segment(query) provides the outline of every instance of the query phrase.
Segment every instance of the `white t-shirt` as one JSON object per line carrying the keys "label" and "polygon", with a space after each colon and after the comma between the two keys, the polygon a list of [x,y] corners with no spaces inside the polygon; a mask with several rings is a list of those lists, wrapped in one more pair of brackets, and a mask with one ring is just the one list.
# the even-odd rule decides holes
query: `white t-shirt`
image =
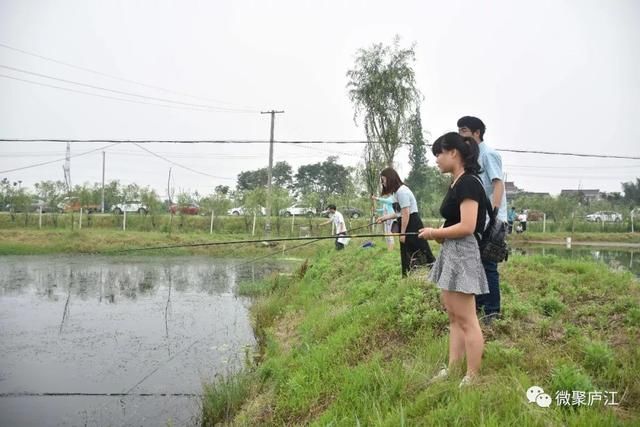
{"label": "white t-shirt", "polygon": [[347,231],[343,216],[340,212],[336,211],[333,215],[332,219],[335,226],[336,234],[342,233]]}
{"label": "white t-shirt", "polygon": [[[418,207],[417,202],[414,195],[410,189],[405,185],[401,185],[393,196],[395,200],[400,206],[401,209],[409,207],[409,214],[418,213]],[[399,213],[397,217],[400,217]]]}

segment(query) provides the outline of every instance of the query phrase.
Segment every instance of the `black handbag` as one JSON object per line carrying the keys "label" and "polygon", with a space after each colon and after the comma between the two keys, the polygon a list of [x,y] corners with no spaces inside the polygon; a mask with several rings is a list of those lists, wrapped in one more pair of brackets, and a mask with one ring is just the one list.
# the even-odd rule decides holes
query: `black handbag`
{"label": "black handbag", "polygon": [[[488,210],[490,220],[483,233],[474,233],[479,245],[481,260],[486,261],[499,263],[508,260],[509,248],[506,242],[507,224],[497,218],[498,207]],[[473,175],[480,184],[488,207],[492,207],[491,202],[486,193],[481,181],[477,176]]]}
{"label": "black handbag", "polygon": [[490,213],[490,221],[488,226],[483,233],[476,233],[480,250],[481,260],[499,263],[508,260],[509,250],[506,240],[507,228],[507,224],[497,219],[497,214],[498,208],[494,208]]}

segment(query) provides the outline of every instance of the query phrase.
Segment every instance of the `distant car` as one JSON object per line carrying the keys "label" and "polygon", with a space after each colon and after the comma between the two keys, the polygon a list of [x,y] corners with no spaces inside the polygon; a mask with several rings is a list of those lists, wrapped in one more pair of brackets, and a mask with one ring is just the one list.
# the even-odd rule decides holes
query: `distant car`
{"label": "distant car", "polygon": [[600,211],[585,216],[585,220],[592,222],[622,222],[622,216],[620,213],[609,211]]}
{"label": "distant car", "polygon": [[185,215],[198,215],[200,212],[200,208],[198,204],[194,203],[190,203],[188,204],[180,205],[174,204],[170,206],[169,210],[171,214],[179,213]]}
{"label": "distant car", "polygon": [[84,212],[91,213],[98,212],[101,208],[101,206],[96,204],[81,204],[79,197],[65,197],[57,206],[58,210],[63,213],[75,212],[79,212],[82,207]]}
{"label": "distant car", "polygon": [[26,206],[21,206],[17,205],[15,206],[11,204],[7,204],[5,208],[6,211],[21,212],[26,212],[24,211],[33,212],[40,212],[41,208],[43,213],[51,212],[55,210],[48,205],[45,201],[38,199],[34,199]]}
{"label": "distant car", "polygon": [[41,207],[43,213],[50,212],[53,210],[47,204],[44,200],[34,199],[27,205],[15,205],[15,206],[10,203],[6,206],[5,205],[5,210],[9,212],[40,212]]}
{"label": "distant car", "polygon": [[[234,207],[236,208],[232,208],[227,211],[227,215],[238,216],[253,213],[253,209],[251,208],[239,207]],[[258,213],[263,216],[267,215],[266,214],[266,209],[263,207],[259,207]]]}
{"label": "distant car", "polygon": [[123,214],[123,212],[132,213],[136,212],[140,214],[148,214],[148,207],[140,201],[126,201],[128,202],[116,204],[111,207],[111,211],[116,214]]}
{"label": "distant car", "polygon": [[[360,209],[351,207],[344,207],[346,208],[338,209],[339,213],[340,212],[345,216],[352,219],[356,219],[362,216],[362,212]],[[325,217],[329,217],[330,216],[328,208],[327,210],[322,211],[321,216]]]}
{"label": "distant car", "polygon": [[279,214],[282,216],[290,216],[294,215],[299,216],[308,216],[310,217],[316,214],[316,209],[299,205],[294,205],[284,209],[280,210]]}
{"label": "distant car", "polygon": [[30,206],[30,209],[35,212],[39,212],[41,209],[43,213],[53,212],[56,209],[54,209],[48,204],[43,200],[37,199],[39,200],[33,200],[33,201]]}
{"label": "distant car", "polygon": [[240,207],[235,207],[237,208],[232,208],[227,211],[227,213],[228,215],[239,216],[244,214],[244,208]]}

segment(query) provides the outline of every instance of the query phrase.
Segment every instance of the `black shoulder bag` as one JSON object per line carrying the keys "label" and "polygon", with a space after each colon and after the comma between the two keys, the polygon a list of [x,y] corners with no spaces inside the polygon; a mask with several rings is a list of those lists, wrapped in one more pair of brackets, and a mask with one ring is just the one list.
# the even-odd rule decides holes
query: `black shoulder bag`
{"label": "black shoulder bag", "polygon": [[478,242],[482,261],[487,261],[499,263],[508,260],[509,250],[506,240],[507,228],[505,223],[497,219],[498,207],[491,209],[492,204],[485,191],[481,181],[477,176],[472,175],[481,185],[483,195],[486,201],[490,220],[482,233],[478,232],[474,233]]}

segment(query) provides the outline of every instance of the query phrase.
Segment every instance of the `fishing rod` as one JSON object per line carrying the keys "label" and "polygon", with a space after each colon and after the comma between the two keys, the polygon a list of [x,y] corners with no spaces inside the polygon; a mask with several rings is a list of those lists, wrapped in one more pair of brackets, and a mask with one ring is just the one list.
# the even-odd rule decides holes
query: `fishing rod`
{"label": "fishing rod", "polygon": [[[286,252],[305,246],[315,243],[321,240],[316,238],[315,240],[310,241],[281,250],[277,250],[270,253],[250,260],[246,262],[238,265],[241,266],[247,265],[252,264],[263,259],[271,257],[271,256]],[[374,222],[354,228],[350,230],[352,232],[363,228],[378,224],[375,220]]]}
{"label": "fishing rod", "polygon": [[132,252],[150,250],[167,249],[193,247],[221,246],[226,245],[257,243],[272,243],[288,241],[323,240],[327,239],[350,238],[385,237],[392,236],[396,237],[407,236],[417,236],[419,232],[408,232],[404,233],[369,234],[336,235],[308,237],[286,238],[263,239],[249,240],[237,240],[227,241],[209,242],[188,244],[172,245],[148,247],[132,248],[128,249],[114,250],[113,253]]}

